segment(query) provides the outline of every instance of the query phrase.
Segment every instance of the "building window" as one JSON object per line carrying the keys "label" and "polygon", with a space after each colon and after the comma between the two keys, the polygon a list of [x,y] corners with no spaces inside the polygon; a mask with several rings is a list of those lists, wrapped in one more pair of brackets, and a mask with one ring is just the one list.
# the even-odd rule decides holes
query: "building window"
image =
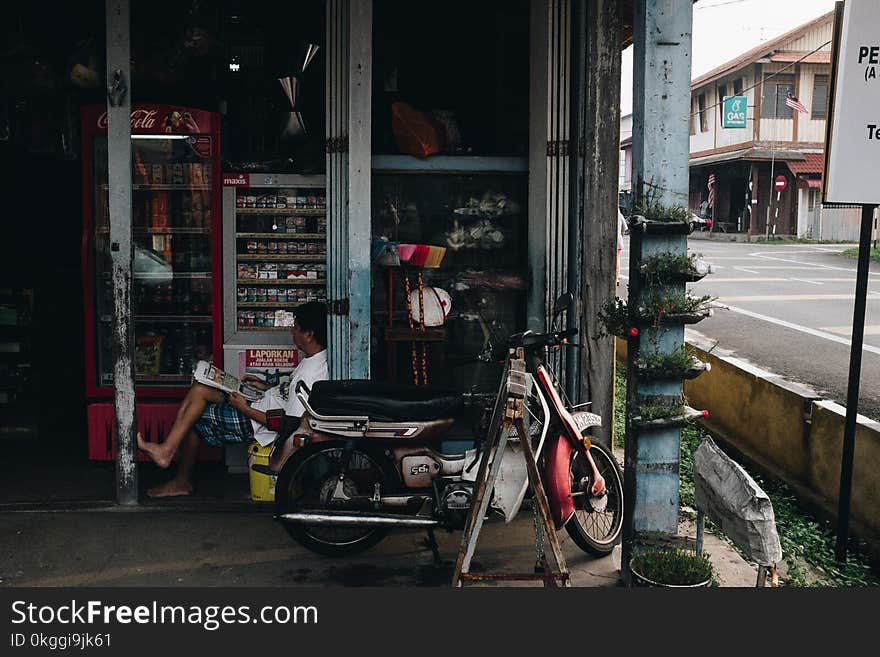
{"label": "building window", "polygon": [[727,95],[727,89],[726,85],[719,85],[717,89],[718,101],[717,109],[717,113],[719,120],[719,125],[723,125],[723,114],[724,116],[723,103],[724,99]]}
{"label": "building window", "polygon": [[816,75],[814,78],[811,114],[811,119],[818,119],[822,120],[827,118],[827,108],[829,75]]}
{"label": "building window", "polygon": [[774,119],[787,119],[792,118],[792,108],[786,105],[786,101],[787,95],[793,93],[794,79],[792,75],[777,75],[773,77],[765,79],[763,85],[762,109],[761,113],[763,118]]}
{"label": "building window", "polygon": [[698,105],[700,125],[700,132],[706,132],[709,130],[706,103],[706,95],[704,93],[698,95]]}
{"label": "building window", "polygon": [[691,101],[691,109],[689,125],[689,134],[693,136],[696,134],[696,119],[697,121],[695,106],[695,100],[692,96]]}
{"label": "building window", "polygon": [[733,95],[738,96],[742,95],[743,89],[743,78],[738,78],[733,81]]}

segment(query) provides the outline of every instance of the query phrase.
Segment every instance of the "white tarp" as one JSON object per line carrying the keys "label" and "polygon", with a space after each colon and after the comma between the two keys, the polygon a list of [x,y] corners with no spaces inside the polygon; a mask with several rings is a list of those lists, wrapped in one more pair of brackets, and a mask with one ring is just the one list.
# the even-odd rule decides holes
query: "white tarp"
{"label": "white tarp", "polygon": [[762,565],[774,565],[782,560],[782,552],[775,524],[775,517],[770,499],[742,467],[725,455],[710,438],[705,438],[694,454],[694,469],[695,499],[697,508],[718,525],[723,533],[727,536],[754,561]]}

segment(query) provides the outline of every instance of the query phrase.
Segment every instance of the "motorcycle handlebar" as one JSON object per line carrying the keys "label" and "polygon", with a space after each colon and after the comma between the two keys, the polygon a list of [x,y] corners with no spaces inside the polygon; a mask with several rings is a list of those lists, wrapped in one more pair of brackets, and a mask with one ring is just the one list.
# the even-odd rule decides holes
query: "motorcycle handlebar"
{"label": "motorcycle handlebar", "polygon": [[555,331],[547,333],[534,333],[529,331],[509,337],[509,344],[511,348],[541,346],[539,347],[564,345],[568,339],[578,334],[578,329],[573,328],[561,331]]}
{"label": "motorcycle handlebar", "polygon": [[[508,338],[506,345],[494,348],[490,346],[476,358],[481,361],[486,362],[503,360],[507,355],[510,349],[521,347],[550,347],[567,344],[567,340],[578,334],[578,329],[568,329],[568,330],[545,333],[534,333],[530,331],[516,334]],[[569,346],[579,346],[573,344]]]}

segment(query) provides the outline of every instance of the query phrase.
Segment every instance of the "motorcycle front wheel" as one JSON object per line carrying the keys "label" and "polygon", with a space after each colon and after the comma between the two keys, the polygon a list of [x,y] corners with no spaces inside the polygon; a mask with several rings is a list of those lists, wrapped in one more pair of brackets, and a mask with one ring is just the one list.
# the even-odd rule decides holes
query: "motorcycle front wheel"
{"label": "motorcycle front wheel", "polygon": [[[296,512],[345,511],[346,507],[332,499],[336,496],[352,497],[373,496],[377,486],[381,493],[388,493],[399,479],[393,466],[381,451],[362,446],[353,447],[345,460],[345,441],[329,441],[311,444],[297,451],[287,460],[277,480],[275,494],[275,515]],[[387,528],[337,527],[325,524],[315,525],[283,522],[285,529],[292,538],[308,549],[326,556],[343,556],[355,554],[368,549],[378,543],[387,533]]]}
{"label": "motorcycle front wheel", "polygon": [[593,483],[592,470],[584,457],[577,451],[573,452],[569,470],[575,507],[575,513],[565,526],[566,530],[578,547],[590,554],[600,556],[610,553],[621,538],[623,515],[623,494],[622,473],[612,453],[604,446],[594,442],[590,448],[590,454],[599,472],[605,480],[606,490],[605,494],[597,497],[590,494]]}

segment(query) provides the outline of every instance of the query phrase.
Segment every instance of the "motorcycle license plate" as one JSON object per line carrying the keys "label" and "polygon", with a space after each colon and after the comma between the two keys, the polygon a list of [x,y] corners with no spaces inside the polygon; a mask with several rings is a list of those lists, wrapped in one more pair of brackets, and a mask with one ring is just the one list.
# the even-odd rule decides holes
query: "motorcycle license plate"
{"label": "motorcycle license plate", "polygon": [[601,426],[602,420],[600,415],[587,412],[572,413],[573,418],[578,429],[582,432],[591,427],[597,426]]}

